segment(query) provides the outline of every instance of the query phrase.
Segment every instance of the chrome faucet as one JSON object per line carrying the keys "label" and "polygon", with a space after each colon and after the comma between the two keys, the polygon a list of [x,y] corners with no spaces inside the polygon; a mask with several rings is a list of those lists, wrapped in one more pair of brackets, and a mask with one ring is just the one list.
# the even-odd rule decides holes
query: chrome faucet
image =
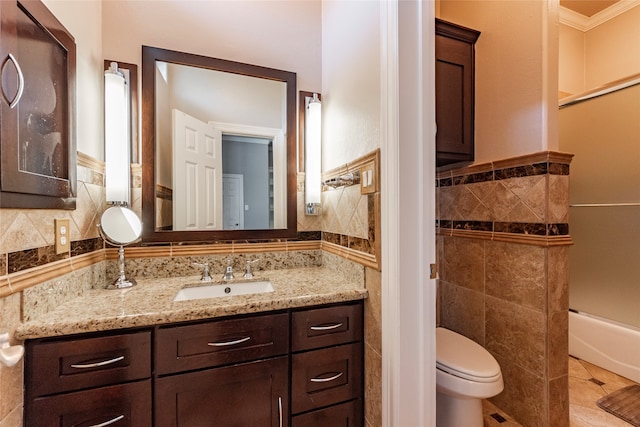
{"label": "chrome faucet", "polygon": [[231,264],[232,262],[230,258],[228,259],[227,260],[227,266],[225,272],[223,276],[223,280],[227,281],[229,280],[233,280],[235,276],[234,277],[233,269]]}

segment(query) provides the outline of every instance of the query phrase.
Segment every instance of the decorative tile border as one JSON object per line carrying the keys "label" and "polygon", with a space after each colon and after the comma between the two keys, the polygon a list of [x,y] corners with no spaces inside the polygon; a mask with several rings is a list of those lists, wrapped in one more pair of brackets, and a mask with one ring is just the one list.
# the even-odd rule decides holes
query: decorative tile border
{"label": "decorative tile border", "polygon": [[[564,199],[568,202],[568,187],[569,165],[573,156],[569,154],[553,152],[542,152],[520,157],[439,172],[435,178],[439,193],[437,216],[450,214],[459,218],[438,217],[436,221],[436,230],[439,235],[454,235],[474,238],[506,241],[543,246],[563,245],[572,243],[567,222],[553,222],[545,218],[566,219],[563,215],[550,215],[549,209],[561,207]],[[499,215],[517,207],[529,216],[524,217],[517,214]],[[534,218],[531,212],[537,212],[541,221],[528,221],[524,218]],[[548,182],[558,182],[559,179],[567,186],[552,187]],[[552,203],[550,191],[566,193],[554,198]],[[494,194],[485,193],[484,199],[476,199],[485,192],[499,191]],[[535,188],[536,193],[533,197],[535,181],[543,185]],[[539,176],[547,180],[542,182],[533,178]],[[565,177],[550,181],[551,176]],[[513,197],[513,201],[504,198],[508,196]],[[477,213],[479,208],[486,209]]]}

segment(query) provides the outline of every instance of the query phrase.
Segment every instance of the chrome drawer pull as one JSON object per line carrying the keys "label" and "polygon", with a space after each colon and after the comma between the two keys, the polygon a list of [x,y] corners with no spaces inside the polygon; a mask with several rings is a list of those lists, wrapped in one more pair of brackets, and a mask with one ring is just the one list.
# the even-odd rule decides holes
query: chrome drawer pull
{"label": "chrome drawer pull", "polygon": [[207,343],[208,346],[219,347],[225,346],[229,346],[242,343],[247,341],[251,339],[251,338],[252,337],[248,336],[237,340],[224,342],[211,342]]}
{"label": "chrome drawer pull", "polygon": [[112,364],[120,361],[124,360],[124,356],[120,356],[115,358],[99,362],[87,364],[74,364],[70,365],[72,368],[83,369],[99,367]]}
{"label": "chrome drawer pull", "polygon": [[115,423],[125,418],[124,415],[120,415],[112,419],[102,423],[89,426],[90,427],[103,427],[114,424]]}
{"label": "chrome drawer pull", "polygon": [[335,375],[327,378],[321,378],[317,377],[315,378],[311,378],[310,381],[316,383],[323,383],[332,381],[342,376],[343,374],[344,373],[340,372]]}
{"label": "chrome drawer pull", "polygon": [[336,329],[344,325],[343,324],[341,321],[341,323],[331,324],[333,325],[321,326],[311,326],[310,329],[314,331],[324,331]]}
{"label": "chrome drawer pull", "polygon": [[279,397],[278,400],[278,405],[279,423],[279,427],[283,427],[283,420],[282,401],[282,397]]}

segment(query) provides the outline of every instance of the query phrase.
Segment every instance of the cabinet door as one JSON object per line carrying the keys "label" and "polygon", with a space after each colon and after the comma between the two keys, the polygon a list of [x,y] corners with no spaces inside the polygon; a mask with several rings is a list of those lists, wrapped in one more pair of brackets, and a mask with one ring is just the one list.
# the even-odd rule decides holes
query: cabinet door
{"label": "cabinet door", "polygon": [[152,416],[151,387],[151,379],[127,384],[111,386],[34,399],[26,402],[25,426],[30,427],[46,427],[57,426],[61,427],[94,426],[133,427],[151,427]]}
{"label": "cabinet door", "polygon": [[155,427],[173,427],[177,426],[204,427],[218,426],[225,427],[245,427],[264,426],[279,427],[288,425],[288,357],[281,357],[254,362],[164,377],[156,380],[154,395],[155,413]]}
{"label": "cabinet door", "polygon": [[436,80],[436,114],[437,132],[436,137],[437,167],[452,163],[473,161],[474,157],[474,44],[479,32],[442,21],[436,20],[436,40],[435,44],[436,58],[435,70]]}
{"label": "cabinet door", "polygon": [[352,401],[311,412],[293,417],[292,420],[292,427],[360,427],[364,425],[363,420],[362,403],[360,399]]}
{"label": "cabinet door", "polygon": [[0,51],[1,66],[0,117],[0,207],[25,208],[75,208],[76,157],[74,116],[75,112],[75,40],[41,1],[1,1],[1,24]]}

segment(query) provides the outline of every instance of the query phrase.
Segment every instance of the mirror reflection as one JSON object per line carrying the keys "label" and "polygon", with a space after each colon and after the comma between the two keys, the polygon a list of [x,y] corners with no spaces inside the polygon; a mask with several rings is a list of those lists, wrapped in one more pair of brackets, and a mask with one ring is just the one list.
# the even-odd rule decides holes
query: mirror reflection
{"label": "mirror reflection", "polygon": [[[143,216],[145,225],[152,217],[153,231],[144,234],[155,240],[208,240],[214,237],[234,239],[252,237],[255,231],[268,231],[254,237],[285,237],[295,233],[295,74],[282,71],[156,48],[143,47],[143,133],[154,134],[154,141],[144,136],[143,147],[144,159],[153,162],[153,175],[146,173],[148,162],[143,169]],[[211,232],[215,234],[188,234],[188,238],[175,236],[180,232]],[[148,197],[149,192],[154,195],[152,202]]]}

